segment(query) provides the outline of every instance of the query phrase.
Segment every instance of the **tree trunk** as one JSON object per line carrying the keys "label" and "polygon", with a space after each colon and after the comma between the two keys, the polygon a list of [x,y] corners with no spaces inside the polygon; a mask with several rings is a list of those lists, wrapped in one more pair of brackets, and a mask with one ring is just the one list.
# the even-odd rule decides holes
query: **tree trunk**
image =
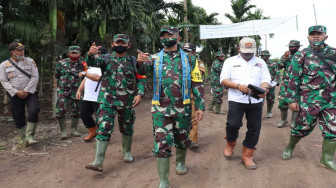
{"label": "tree trunk", "polygon": [[55,45],[57,37],[57,5],[56,0],[50,0],[49,5],[49,19],[51,27],[52,39],[54,45],[53,47],[51,56],[52,58],[51,64],[52,64],[51,72],[52,78],[52,94],[53,92],[52,99],[52,117],[55,118],[56,116],[56,103],[57,97],[56,93],[57,91],[57,87],[56,80],[54,76],[55,72],[56,62]]}
{"label": "tree trunk", "polygon": [[[183,1],[185,14],[184,18],[184,22],[188,22],[187,15],[187,0],[185,0]],[[184,29],[184,42],[187,43],[188,43],[188,29],[186,26]]]}
{"label": "tree trunk", "polygon": [[[8,0],[2,0],[0,5],[2,8],[2,14],[3,12],[2,16],[3,16],[1,25],[3,26],[4,25],[8,22],[6,21],[9,20],[10,12],[10,1]],[[1,27],[2,31],[1,32],[1,38],[0,38],[3,44],[6,44],[11,42],[9,38],[7,37],[7,33],[6,33],[4,28]]]}
{"label": "tree trunk", "polygon": [[106,31],[106,12],[104,9],[102,12],[102,18],[101,23],[99,27],[99,32],[100,38],[103,42],[104,37],[105,39]]}

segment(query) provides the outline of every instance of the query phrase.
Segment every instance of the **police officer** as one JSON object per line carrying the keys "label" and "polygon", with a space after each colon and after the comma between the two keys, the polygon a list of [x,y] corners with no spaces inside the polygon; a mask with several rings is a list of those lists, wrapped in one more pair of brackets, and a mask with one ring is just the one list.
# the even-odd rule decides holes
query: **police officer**
{"label": "police officer", "polygon": [[79,73],[87,69],[87,67],[84,63],[84,66],[80,57],[81,55],[79,46],[70,46],[68,52],[69,58],[64,59],[59,61],[56,66],[55,75],[56,80],[57,78],[57,105],[56,103],[57,111],[57,116],[61,132],[61,139],[67,139],[68,137],[66,129],[66,120],[65,116],[67,111],[67,104],[70,100],[72,110],[71,117],[71,135],[77,137],[81,136],[77,131],[79,119],[81,101],[76,98],[76,93],[79,87],[81,82],[81,77],[80,79]]}
{"label": "police officer", "polygon": [[275,96],[275,86],[279,84],[280,82],[280,71],[279,73],[277,62],[274,62],[269,59],[269,58],[271,55],[269,51],[267,50],[263,50],[265,51],[261,51],[260,55],[261,57],[266,63],[269,70],[269,72],[271,76],[271,82],[270,86],[269,91],[266,96],[267,104],[267,118],[271,118],[272,117],[272,113],[271,112],[273,107]]}
{"label": "police officer", "polygon": [[[294,55],[299,49],[301,45],[300,46],[300,41],[295,40],[291,40],[289,43],[289,51],[286,51],[278,63],[278,66],[279,70],[284,69],[283,72],[282,80],[278,98],[278,108],[280,109],[281,113],[281,120],[277,125],[278,129],[283,127],[288,123],[287,119],[288,111],[288,104],[286,101],[286,97],[289,79],[289,67],[291,63],[291,61]],[[293,111],[292,113],[291,124],[291,128],[292,126],[293,128],[295,119],[296,119],[297,114],[298,113]]]}
{"label": "police officer", "polygon": [[210,102],[208,110],[211,111],[213,111],[213,107],[215,108],[214,111],[215,114],[222,114],[226,113],[221,111],[221,106],[223,102],[222,97],[223,99],[224,91],[224,85],[223,87],[220,83],[220,75],[224,62],[224,54],[220,51],[219,50],[216,54],[216,59],[213,63],[211,69],[211,74],[210,78],[211,90],[212,98]]}
{"label": "police officer", "polygon": [[172,155],[172,147],[176,146],[176,173],[179,175],[187,174],[187,169],[185,165],[186,152],[191,143],[190,138],[188,137],[191,127],[191,107],[190,94],[192,90],[195,101],[195,111],[196,121],[200,121],[203,117],[204,105],[204,87],[202,82],[197,74],[192,74],[193,71],[197,72],[196,60],[196,56],[191,56],[178,47],[177,44],[180,40],[178,28],[170,26],[166,26],[161,29],[160,36],[160,41],[164,48],[158,54],[152,55],[138,51],[138,69],[140,73],[153,73],[153,94],[152,105],[153,127],[155,137],[154,146],[154,154],[156,158],[157,167],[160,178],[159,187],[169,187],[170,184],[168,179],[170,166],[170,158]]}
{"label": "police officer", "polygon": [[333,171],[336,171],[336,165],[333,160],[336,146],[336,123],[335,119],[336,113],[336,71],[336,49],[331,47],[324,42],[328,37],[326,34],[327,30],[325,26],[319,25],[309,27],[308,32],[308,38],[310,45],[305,49],[295,54],[292,60],[289,72],[289,76],[290,78],[287,93],[287,101],[291,110],[299,113],[294,126],[291,130],[290,142],[282,153],[280,158],[287,160],[291,158],[295,146],[300,140],[302,138],[310,134],[313,130],[317,123],[322,132],[322,136],[324,137],[322,148],[322,156],[320,162],[321,166]]}
{"label": "police officer", "polygon": [[[190,132],[189,137],[191,140],[191,144],[189,148],[192,149],[197,149],[198,147],[198,121],[196,121],[195,106],[195,100],[193,96],[193,95],[192,91],[190,95],[191,100],[192,110],[192,128]],[[196,68],[192,72],[195,76],[196,77],[198,76],[199,78],[197,79],[193,79],[197,82],[202,82],[203,80],[203,75],[205,71],[205,66],[203,62],[203,61],[196,59]],[[196,53],[196,48],[194,44],[190,43],[186,43],[183,47],[183,51],[190,54],[191,55],[195,55]]]}
{"label": "police officer", "polygon": [[99,107],[97,112],[98,124],[98,130],[96,138],[96,153],[94,161],[91,163],[86,164],[85,168],[96,171],[103,171],[103,162],[105,157],[105,153],[112,133],[114,129],[114,120],[118,114],[119,130],[122,135],[122,151],[125,163],[132,163],[134,159],[131,154],[131,150],[135,119],[135,112],[134,108],[140,104],[141,99],[144,94],[144,85],[146,82],[146,78],[136,73],[136,58],[129,55],[127,51],[131,47],[129,36],[125,34],[118,34],[114,36],[112,44],[113,52],[104,56],[104,58],[95,58],[94,55],[98,53],[98,47],[94,44],[91,46],[86,58],[87,62],[89,66],[95,66],[99,65],[102,69],[101,84],[101,88],[99,92],[98,99]]}
{"label": "police officer", "polygon": [[[26,140],[26,145],[32,145],[38,143],[34,139],[34,135],[37,127],[38,115],[40,108],[38,97],[36,90],[39,78],[38,71],[36,64],[33,59],[24,56],[24,52],[25,46],[18,42],[14,42],[9,45],[9,50],[11,58],[1,63],[0,68],[0,78],[2,86],[5,88],[10,97],[11,110],[15,124],[21,134],[21,138]],[[26,128],[25,106],[27,107],[28,113],[28,122]]]}

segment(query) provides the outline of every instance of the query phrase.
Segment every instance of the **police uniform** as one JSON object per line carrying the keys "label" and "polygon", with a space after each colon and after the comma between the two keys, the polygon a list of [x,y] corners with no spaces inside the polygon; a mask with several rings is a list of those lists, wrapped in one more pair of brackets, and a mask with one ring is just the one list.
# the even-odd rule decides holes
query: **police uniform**
{"label": "police uniform", "polygon": [[[36,124],[38,120],[38,115],[40,108],[38,97],[36,90],[37,85],[39,80],[38,69],[34,60],[28,57],[24,57],[23,60],[18,61],[18,62],[13,59],[3,61],[0,66],[0,78],[2,86],[5,88],[10,97],[10,101],[12,114],[15,122],[16,128],[21,129],[22,133],[26,132],[26,136],[27,141],[31,140],[34,135],[36,128]],[[13,51],[14,49],[23,50],[24,46],[20,43],[14,42],[9,45],[10,51]],[[28,96],[23,99],[19,98],[16,93],[23,90],[28,92]],[[27,106],[28,114],[28,121],[27,130],[24,130],[24,126],[26,125],[25,106]],[[29,75],[31,76],[30,78],[26,75],[17,69],[13,64],[15,64]],[[27,139],[28,135],[29,139]]]}
{"label": "police uniform", "polygon": [[[336,49],[324,43],[325,38],[321,41],[314,42],[309,40],[310,45],[305,49],[295,54],[292,60],[292,63],[289,70],[289,76],[290,78],[287,93],[287,103],[296,103],[299,107],[299,113],[295,121],[295,125],[291,130],[290,142],[283,152],[281,156],[284,159],[290,159],[295,146],[299,141],[302,138],[310,134],[318,123],[324,138],[322,146],[322,156],[320,161],[320,165],[333,171],[336,171],[336,165],[333,161],[333,157],[335,153],[336,143],[336,123],[335,119],[336,113],[336,57]],[[309,36],[308,38],[314,35],[322,35],[326,36],[326,27],[321,25],[314,26],[311,26],[308,30]]]}

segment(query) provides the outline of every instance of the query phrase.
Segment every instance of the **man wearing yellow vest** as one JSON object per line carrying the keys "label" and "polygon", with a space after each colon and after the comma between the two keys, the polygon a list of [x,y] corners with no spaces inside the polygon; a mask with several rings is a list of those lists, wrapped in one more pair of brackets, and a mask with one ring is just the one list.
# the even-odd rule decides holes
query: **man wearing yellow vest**
{"label": "man wearing yellow vest", "polygon": [[[190,95],[191,100],[192,114],[192,128],[190,132],[189,137],[191,140],[191,144],[189,148],[192,149],[197,149],[198,147],[198,122],[196,121],[195,110],[195,102],[192,91]],[[202,77],[205,71],[205,66],[203,62],[204,61],[198,60],[196,58],[196,64],[195,68],[192,72],[192,76],[193,75],[198,78],[197,80],[201,81],[199,82],[203,81]],[[196,46],[191,43],[186,43],[183,47],[183,51],[190,54],[191,55],[195,55],[196,53]]]}

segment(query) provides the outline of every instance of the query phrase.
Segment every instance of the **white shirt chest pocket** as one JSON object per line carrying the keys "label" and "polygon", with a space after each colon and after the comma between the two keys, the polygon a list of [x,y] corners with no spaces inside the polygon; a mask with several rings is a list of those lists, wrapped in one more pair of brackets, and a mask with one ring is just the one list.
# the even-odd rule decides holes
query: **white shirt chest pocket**
{"label": "white shirt chest pocket", "polygon": [[262,66],[254,66],[251,68],[251,72],[250,74],[251,78],[258,79],[262,77]]}
{"label": "white shirt chest pocket", "polygon": [[17,77],[14,67],[6,67],[6,71],[5,69],[7,76],[7,78],[10,79]]}
{"label": "white shirt chest pocket", "polygon": [[231,72],[231,77],[234,79],[240,78],[244,76],[244,74],[247,74],[245,73],[244,73],[243,69],[241,65],[234,65],[233,67],[232,65]]}

